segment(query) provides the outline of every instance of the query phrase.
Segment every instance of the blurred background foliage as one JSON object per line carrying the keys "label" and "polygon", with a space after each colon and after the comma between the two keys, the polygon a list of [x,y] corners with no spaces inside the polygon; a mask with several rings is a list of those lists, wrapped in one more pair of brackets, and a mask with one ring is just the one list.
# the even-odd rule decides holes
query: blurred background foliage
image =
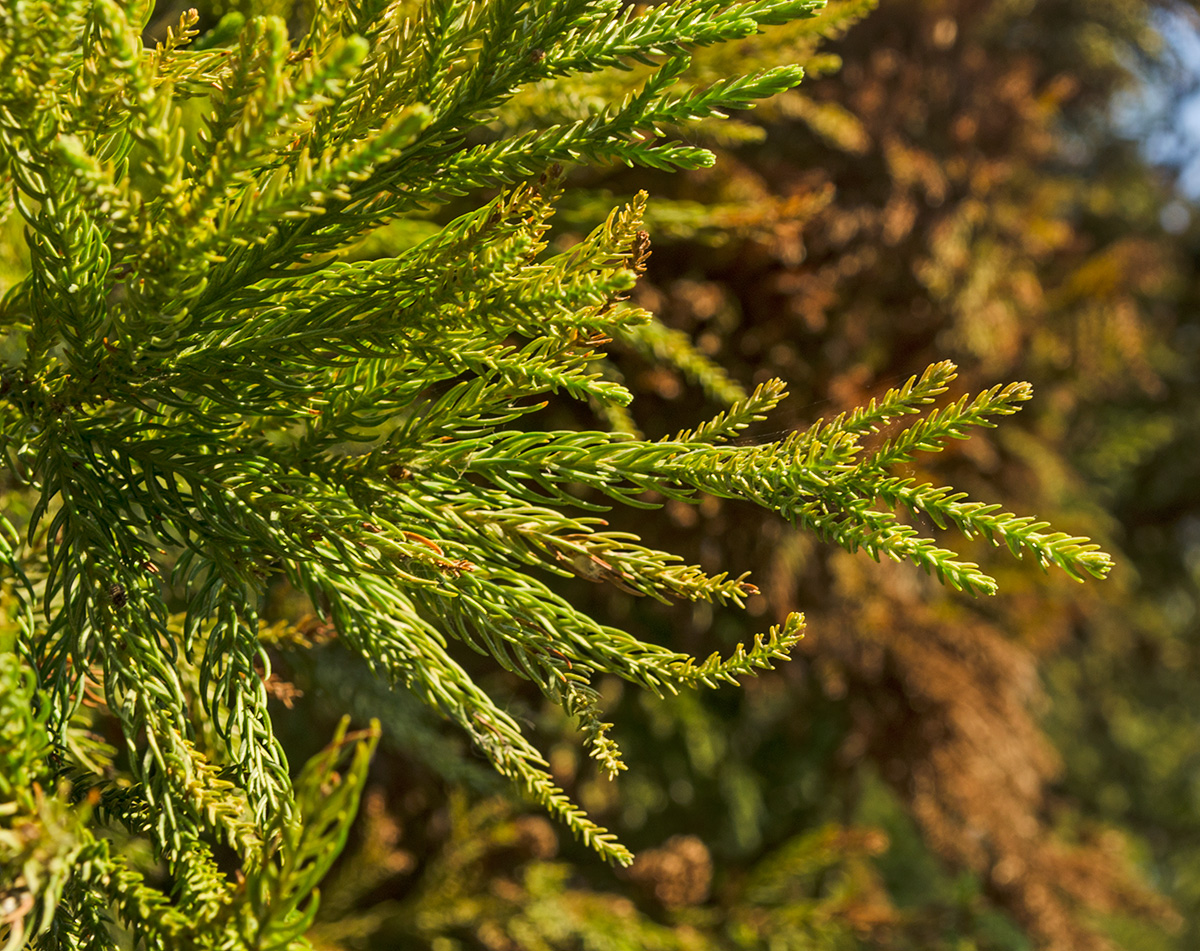
{"label": "blurred background foliage", "polygon": [[[981,540],[974,557],[1000,576],[1002,596],[982,601],[952,593],[906,566],[870,564],[734,504],[708,500],[701,520],[685,505],[623,525],[716,571],[751,569],[760,589],[747,617],[701,605],[674,610],[578,580],[563,587],[615,619],[678,649],[705,655],[801,608],[810,632],[797,659],[744,688],[658,701],[603,683],[632,768],[613,785],[577,758],[568,723],[512,682],[513,712],[544,738],[557,780],[640,854],[630,871],[611,871],[513,799],[466,743],[403,695],[389,692],[338,649],[333,632],[309,618],[312,652],[279,651],[278,731],[295,763],[314,753],[343,711],[382,718],[386,730],[354,841],[326,885],[313,943],[327,949],[729,949],[1178,949],[1200,948],[1200,591],[1200,326],[1195,275],[1200,237],[1191,206],[1130,134],[1135,84],[1150,83],[1160,98],[1189,89],[1185,63],[1155,25],[1195,22],[1193,11],[1128,0],[880,0],[835,0],[819,18],[696,58],[697,79],[729,71],[721,57],[805,63],[806,83],[754,112],[692,133],[721,154],[715,169],[673,176],[614,170],[579,170],[555,240],[565,247],[624,196],[649,188],[653,258],[636,296],[745,387],[781,375],[793,393],[770,424],[804,426],[858,405],[941,358],[960,364],[964,391],[1022,378],[1035,384],[1035,402],[994,436],[933,459],[939,479],[1100,540],[1120,561],[1111,581],[1084,586],[992,558]],[[641,394],[629,424],[656,436],[695,424],[722,381],[665,338],[657,357],[618,352],[612,369]],[[617,91],[582,87],[570,98],[525,97],[496,121],[519,125],[530,113],[574,115]],[[360,253],[376,257],[424,235],[420,221],[379,234]],[[307,607],[278,587],[275,614],[296,619]],[[281,1],[278,12],[303,19],[304,9]],[[205,10],[211,22],[238,4]]]}

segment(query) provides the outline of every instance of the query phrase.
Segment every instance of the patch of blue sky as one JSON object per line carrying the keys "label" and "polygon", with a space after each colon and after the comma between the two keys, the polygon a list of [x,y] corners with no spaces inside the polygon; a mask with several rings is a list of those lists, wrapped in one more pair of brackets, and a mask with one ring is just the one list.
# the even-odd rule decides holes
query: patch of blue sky
{"label": "patch of blue sky", "polygon": [[[1113,121],[1122,133],[1140,141],[1143,153],[1149,161],[1175,172],[1180,196],[1194,202],[1200,200],[1200,13],[1189,7],[1174,5],[1154,12],[1154,24],[1163,44],[1160,58],[1154,63],[1129,64],[1137,82],[1115,99],[1112,109]],[[1164,210],[1163,227],[1177,233],[1188,225],[1188,209],[1181,203],[1171,203]]]}

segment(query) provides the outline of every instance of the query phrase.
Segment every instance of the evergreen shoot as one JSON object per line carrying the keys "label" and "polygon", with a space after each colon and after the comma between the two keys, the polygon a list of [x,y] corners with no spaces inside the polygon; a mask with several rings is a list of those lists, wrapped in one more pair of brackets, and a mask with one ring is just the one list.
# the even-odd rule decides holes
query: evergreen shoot
{"label": "evergreen shoot", "polygon": [[[569,166],[621,163],[667,170],[704,167],[714,156],[680,134],[796,86],[803,71],[793,64],[693,81],[692,51],[804,26],[819,0],[685,0],[642,8],[611,0],[343,0],[246,19],[233,12],[204,35],[192,10],[153,49],[141,39],[153,8],[146,0],[23,0],[0,4],[0,173],[3,177],[0,421],[4,514],[0,526],[0,940],[5,948],[118,948],[122,930],[148,948],[304,948],[320,882],[346,840],[380,728],[347,726],[293,778],[268,713],[273,647],[311,645],[315,628],[458,726],[494,767],[607,860],[627,864],[631,854],[564,794],[516,719],[462,665],[466,647],[530,683],[575,718],[597,767],[612,777],[625,768],[594,685],[606,673],[658,694],[737,681],[786,658],[804,631],[799,615],[728,654],[696,659],[608,624],[573,605],[557,578],[581,577],[634,595],[739,606],[758,589],[735,570],[712,574],[607,525],[606,510],[716,497],[753,502],[847,549],[910,562],[967,593],[993,593],[994,580],[919,526],[985,539],[1077,577],[1106,575],[1111,562],[1090,542],[907,475],[916,460],[1017,411],[1032,391],[1019,382],[938,406],[955,373],[942,362],[859,410],[764,443],[738,439],[786,395],[778,380],[746,393],[679,335],[628,299],[649,252],[645,195],[612,212],[578,245],[555,245],[550,230]],[[612,341],[677,366],[726,407],[715,417],[660,441],[639,436],[626,409],[633,398],[603,356]],[[311,601],[316,626],[275,625],[263,612],[267,584],[282,577]],[[555,408],[569,400],[593,426],[565,429]],[[166,878],[146,875],[147,848]]]}

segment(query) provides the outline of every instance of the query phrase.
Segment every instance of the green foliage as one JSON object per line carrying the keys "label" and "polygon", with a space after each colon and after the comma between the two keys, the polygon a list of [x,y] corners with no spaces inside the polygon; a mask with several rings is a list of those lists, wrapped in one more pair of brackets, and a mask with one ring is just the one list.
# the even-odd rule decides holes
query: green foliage
{"label": "green foliage", "polygon": [[[3,680],[0,827],[9,947],[119,947],[122,930],[149,948],[300,948],[317,912],[316,887],[344,845],[380,728],[336,737],[293,779],[269,709],[274,645],[305,646],[307,628],[271,627],[263,609],[270,585],[285,577],[346,651],[456,725],[492,765],[603,857],[625,865],[631,853],[566,795],[506,704],[473,676],[465,646],[532,686],[577,721],[582,742],[607,776],[624,769],[596,684],[605,673],[662,696],[767,670],[802,638],[798,613],[731,652],[701,660],[602,622],[565,595],[557,579],[584,578],[635,595],[739,607],[758,590],[741,575],[707,572],[606,523],[607,509],[735,499],[781,515],[848,549],[911,562],[960,589],[991,594],[995,581],[913,525],[924,516],[1076,576],[1104,576],[1111,563],[1093,544],[894,472],[1017,410],[1030,388],[1018,383],[932,409],[955,375],[944,361],[861,409],[770,442],[743,444],[736,437],[784,397],[776,380],[747,396],[685,340],[628,300],[649,248],[640,194],[571,247],[552,246],[548,234],[567,163],[696,170],[714,156],[670,134],[790,89],[802,74],[794,64],[682,82],[696,49],[741,41],[814,15],[813,0],[694,1],[638,9],[615,1],[315,5],[297,40],[279,16],[229,17],[205,37],[190,12],[154,51],[141,47],[149,6],[66,1],[12,5],[0,13],[0,166],[11,179],[4,257],[29,264],[5,289],[0,314],[8,339],[0,392],[0,444],[5,460]],[[673,364],[729,405],[719,416],[657,442],[626,428],[550,428],[537,417],[557,395],[615,421],[632,398],[599,350],[612,338]],[[456,213],[422,240],[374,260],[360,252],[377,228],[428,219],[453,201]],[[579,95],[578,77],[634,84],[599,105]],[[534,91],[563,115],[517,108]]]}

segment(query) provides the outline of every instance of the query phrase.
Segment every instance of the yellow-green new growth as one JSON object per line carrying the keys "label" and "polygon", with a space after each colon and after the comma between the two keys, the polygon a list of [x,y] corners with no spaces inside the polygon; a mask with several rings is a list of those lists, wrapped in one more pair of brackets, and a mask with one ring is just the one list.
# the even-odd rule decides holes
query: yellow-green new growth
{"label": "yellow-green new growth", "polygon": [[[0,895],[19,896],[2,934],[9,948],[116,949],[128,937],[151,948],[300,948],[317,906],[316,886],[345,841],[379,729],[339,734],[293,781],[267,705],[279,638],[265,621],[268,588],[286,581],[306,595],[328,640],[457,725],[494,766],[607,859],[627,864],[631,854],[566,796],[514,716],[469,674],[463,652],[476,651],[575,715],[591,755],[610,777],[625,768],[595,685],[606,674],[659,694],[750,676],[784,658],[803,633],[799,615],[728,655],[699,660],[606,623],[579,607],[561,580],[580,578],[636,596],[742,605],[757,589],[737,571],[707,572],[606,524],[602,511],[718,497],[755,503],[848,548],[912,561],[962,589],[993,591],[983,572],[900,521],[895,508],[987,537],[1079,576],[1109,568],[1095,546],[940,487],[915,484],[890,470],[1015,410],[1029,392],[1018,384],[930,410],[954,375],[943,363],[863,409],[776,441],[740,446],[735,438],[784,398],[778,380],[748,394],[684,338],[626,300],[646,260],[645,195],[614,211],[574,248],[550,243],[551,218],[565,186],[561,163],[626,163],[659,168],[699,168],[714,159],[673,132],[791,88],[802,67],[755,61],[742,74],[683,79],[693,52],[812,16],[814,0],[688,0],[645,7],[612,0],[318,2],[297,12],[297,36],[280,16],[232,17],[203,37],[190,13],[155,51],[141,45],[152,4],[42,0],[0,10],[0,147],[5,257],[28,265],[0,299],[6,362],[0,374],[0,450],[7,470],[0,601],[0,749]],[[615,414],[633,399],[603,357],[614,339],[681,370],[727,409],[668,440],[543,420],[559,399]],[[580,75],[624,85],[620,98],[555,119],[506,106],[535,86],[570,104]],[[394,248],[380,227],[406,223],[427,239]],[[887,423],[926,414],[880,445],[870,441]]]}

